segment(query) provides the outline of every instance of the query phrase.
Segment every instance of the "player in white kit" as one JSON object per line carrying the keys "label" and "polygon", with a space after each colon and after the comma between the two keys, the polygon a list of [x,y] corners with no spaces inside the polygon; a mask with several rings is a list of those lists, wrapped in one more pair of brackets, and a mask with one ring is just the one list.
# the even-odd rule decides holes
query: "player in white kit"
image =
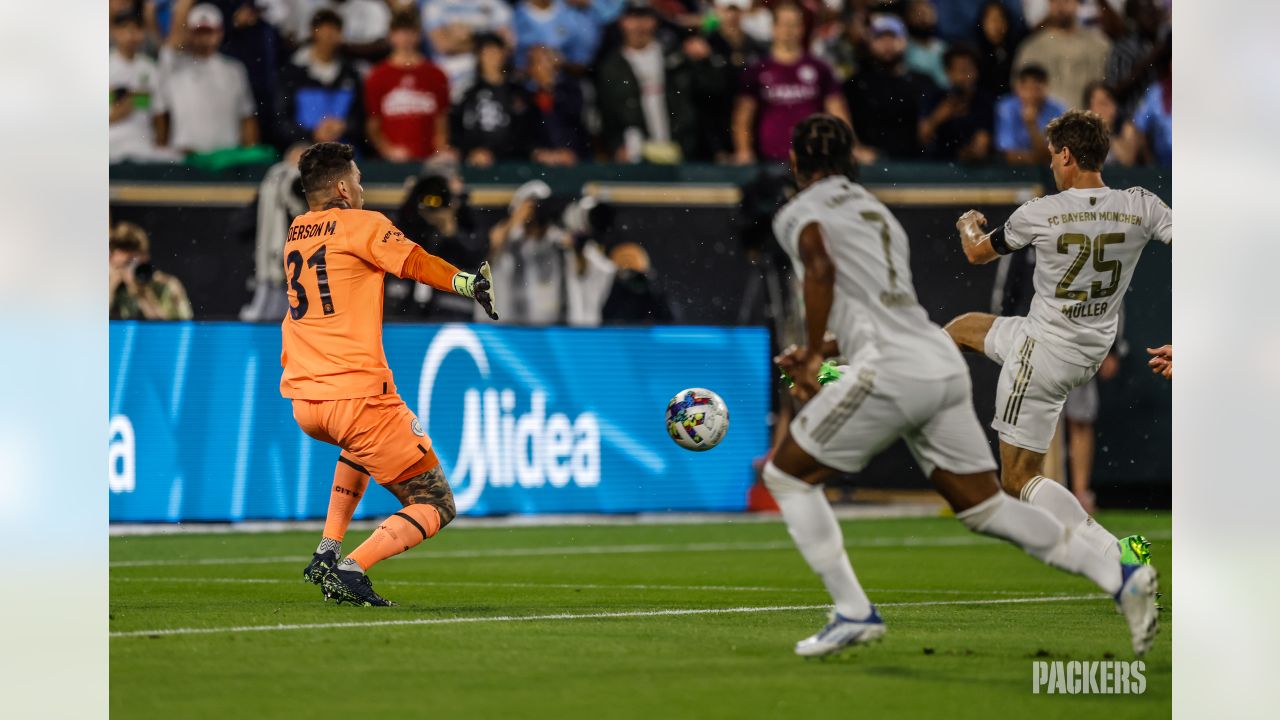
{"label": "player in white kit", "polygon": [[[796,654],[814,657],[880,638],[885,624],[861,587],[847,557],[839,525],[820,484],[837,471],[855,472],[898,437],[904,439],[920,466],[965,525],[976,532],[1008,540],[1049,565],[1088,577],[1115,598],[1128,621],[1135,653],[1147,651],[1156,631],[1155,572],[1147,565],[1126,566],[1106,556],[1039,507],[1015,501],[1001,492],[991,451],[973,408],[968,368],[955,345],[918,303],[911,279],[907,236],[890,211],[854,179],[853,132],[845,121],[821,113],[805,119],[793,130],[792,169],[801,191],[774,217],[775,235],[791,257],[803,284],[807,344],[786,352],[777,362],[796,380],[792,392],[803,404],[763,476],[803,557],[822,580],[835,604],[830,620],[818,633],[797,643]],[[848,360],[841,378],[820,388],[816,378],[823,359],[840,354]]]}
{"label": "player in white kit", "polygon": [[1054,177],[1059,193],[1026,202],[1001,226],[986,234],[981,229],[987,219],[975,210],[968,211],[957,222],[966,256],[972,264],[983,264],[1009,253],[1033,247],[1037,259],[1032,283],[1036,292],[1026,317],[997,317],[984,313],[967,313],[945,326],[958,347],[983,353],[1002,366],[992,427],[999,433],[1003,487],[1007,493],[1048,511],[1065,526],[1089,538],[1100,551],[1124,561],[1150,563],[1146,540],[1137,534],[1120,541],[1088,515],[1073,494],[1057,481],[1043,476],[1043,462],[1068,393],[1093,377],[1115,341],[1120,305],[1147,241],[1153,239],[1172,244],[1172,214],[1170,208],[1151,192],[1141,188],[1119,190],[1106,187],[1100,172],[1109,149],[1109,134],[1103,121],[1093,113],[1071,110],[1047,124],[1046,132]]}

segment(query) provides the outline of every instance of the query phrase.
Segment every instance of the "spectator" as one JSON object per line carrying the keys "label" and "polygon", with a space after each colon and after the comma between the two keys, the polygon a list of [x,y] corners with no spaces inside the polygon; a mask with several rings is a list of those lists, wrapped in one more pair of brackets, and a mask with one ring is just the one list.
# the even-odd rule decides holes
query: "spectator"
{"label": "spectator", "polygon": [[1159,80],[1149,88],[1139,104],[1134,116],[1134,125],[1147,139],[1149,154],[1160,167],[1170,168],[1172,164],[1172,115],[1171,47],[1166,43],[1157,62]]}
{"label": "spectator", "polygon": [[1114,43],[1106,64],[1106,81],[1113,88],[1122,113],[1131,114],[1145,90],[1157,79],[1156,62],[1161,32],[1164,27],[1164,13],[1154,0],[1126,0],[1124,7],[1127,32]]}
{"label": "spectator", "polygon": [[[397,215],[396,226],[431,254],[447,258],[464,267],[477,267],[487,256],[487,240],[476,230],[467,205],[467,196],[460,177],[454,169],[434,168],[414,181]],[[409,280],[387,276],[386,281],[386,307],[388,316],[397,319],[428,319],[435,322],[458,322],[472,319],[474,302],[457,294],[436,292],[429,286]]]}
{"label": "spectator", "polygon": [[174,158],[158,151],[155,143],[154,101],[159,81],[159,71],[154,61],[141,53],[144,36],[141,19],[135,15],[126,14],[113,18],[110,31],[112,46],[109,63],[111,102],[109,118],[109,159],[111,163],[126,161],[149,161]]}
{"label": "spectator", "polygon": [[1013,73],[1013,58],[1020,40],[1013,23],[1013,18],[1008,7],[999,0],[987,0],[980,13],[978,30],[979,86],[991,97],[1000,97],[1009,93],[1011,89],[1010,79]]}
{"label": "spectator", "polygon": [[[974,43],[977,37],[974,30],[980,23],[987,0],[946,0],[937,4],[939,36],[950,43]],[[1020,0],[994,0],[1003,4],[1010,15],[1013,25],[1019,28],[1023,27]]]}
{"label": "spectator", "polygon": [[171,147],[180,152],[206,153],[256,145],[259,140],[259,129],[246,69],[241,63],[217,52],[223,37],[223,20],[221,12],[215,7],[206,3],[193,6],[192,0],[179,0],[174,8],[169,35],[160,53],[160,93],[156,96],[157,144]]}
{"label": "spectator", "polygon": [[855,74],[864,58],[867,41],[867,29],[868,17],[866,11],[854,8],[841,20],[839,32],[815,41],[814,54],[829,64],[838,80],[842,82],[847,80]]}
{"label": "spectator", "polygon": [[366,63],[362,67],[368,67],[367,63],[384,59],[389,51],[388,38],[392,13],[386,0],[334,0],[326,6],[337,13],[342,20],[342,51],[345,56]]}
{"label": "spectator", "polygon": [[322,10],[332,11],[342,19],[342,51],[347,58],[357,58],[363,61],[376,61],[386,56],[388,49],[387,42],[391,13],[387,0],[274,0],[288,4],[291,8],[289,25],[290,35],[295,44],[305,43],[312,33],[312,21],[316,13]]}
{"label": "spectator", "polygon": [[907,45],[905,25],[896,15],[879,14],[872,17],[870,25],[869,61],[843,86],[855,132],[860,142],[874,151],[892,158],[914,159],[920,156],[920,123],[926,109],[934,102],[939,90],[926,75],[907,69],[904,59]]}
{"label": "spectator", "polygon": [[585,101],[580,83],[561,72],[561,58],[554,50],[545,46],[530,47],[528,58],[528,88],[538,112],[540,147],[533,152],[535,161],[551,165],[572,165],[579,161],[588,159],[590,151],[590,136],[584,121]]}
{"label": "spectator", "polygon": [[608,295],[600,311],[601,319],[605,324],[638,324],[649,325],[675,322],[676,318],[672,303],[653,272],[649,256],[642,246],[633,242],[624,242],[614,246],[608,253],[609,260],[616,269]]}
{"label": "spectator", "polygon": [[614,266],[595,249],[589,250],[585,243],[580,254],[576,248],[575,236],[562,227],[548,185],[535,179],[517,189],[509,206],[509,216],[490,230],[490,254],[495,286],[509,288],[498,296],[498,314],[504,321],[521,324],[547,324],[561,322],[577,325],[599,324],[601,306],[613,276]]}
{"label": "spectator", "polygon": [[182,284],[177,278],[156,269],[150,262],[148,236],[142,228],[132,223],[122,222],[111,232],[109,243],[109,316],[113,319],[188,320],[192,318],[192,309]]}
{"label": "spectator", "polygon": [[392,161],[423,160],[449,147],[449,132],[448,119],[450,96],[448,81],[440,69],[428,61],[420,52],[421,36],[419,21],[411,10],[397,12],[392,20],[389,38],[391,53],[387,60],[375,66],[365,80],[364,97],[366,119],[365,129],[371,145],[382,158]]}
{"label": "spectator", "polygon": [[503,39],[496,34],[486,34],[476,38],[476,47],[478,74],[475,82],[452,112],[451,121],[453,138],[466,164],[482,167],[491,166],[495,161],[529,161],[534,148],[534,134],[537,128],[536,109],[527,90],[513,79],[509,65],[511,52]]}
{"label": "spectator", "polygon": [[302,188],[298,164],[302,154],[310,145],[299,142],[286,150],[283,160],[268,168],[260,185],[253,205],[250,209],[254,214],[254,277],[252,281],[253,296],[250,302],[241,309],[239,317],[244,322],[279,322],[290,308],[284,279],[283,252],[287,232],[294,218],[307,212],[308,208]]}
{"label": "spectator", "polygon": [[279,32],[266,18],[279,17],[282,13],[272,12],[267,2],[261,7],[253,0],[205,0],[219,9],[225,21],[225,32],[220,51],[242,63],[247,71],[259,118],[268,118],[272,114],[278,89],[278,74],[282,43]]}
{"label": "spectator", "polygon": [[905,64],[907,69],[927,76],[937,86],[941,88],[947,87],[947,75],[943,66],[943,55],[947,49],[947,43],[937,37],[937,10],[932,0],[909,0],[906,11],[906,26],[909,38],[905,54]]}
{"label": "spectator", "polygon": [[[764,59],[769,47],[747,35],[742,25],[744,14],[751,8],[752,0],[715,0],[716,29],[706,37],[711,53],[711,64],[722,73],[726,93],[736,93],[746,68]],[[722,157],[716,157],[717,161],[727,161],[731,159],[732,145],[732,103],[730,97],[720,102],[700,108],[704,120],[714,131],[717,146],[723,149]]]}
{"label": "spectator", "polygon": [[707,38],[713,54],[731,71],[732,87],[736,87],[742,73],[750,66],[764,58],[768,51],[768,46],[756,40],[746,33],[743,27],[744,14],[752,8],[752,0],[715,0],[714,4],[717,27]]}
{"label": "spectator", "polygon": [[1049,156],[1043,130],[1049,121],[1065,112],[1066,108],[1048,95],[1048,75],[1042,66],[1026,65],[1019,70],[1013,93],[998,100],[996,105],[995,130],[996,148],[1008,163],[1018,165],[1039,164],[1049,161]]}
{"label": "spectator", "polygon": [[962,44],[950,48],[944,56],[944,63],[950,88],[938,100],[920,125],[920,142],[930,156],[938,159],[971,162],[985,160],[990,153],[994,100],[978,84],[979,60],[976,52]]}
{"label": "spectator", "polygon": [[743,75],[733,114],[733,134],[735,161],[740,164],[751,164],[757,157],[772,162],[786,161],[789,156],[791,130],[798,121],[816,112],[827,112],[849,122],[849,113],[838,84],[828,66],[804,51],[804,16],[798,6],[785,3],[774,6],[773,40],[768,57],[749,68]]}
{"label": "spectator", "polygon": [[534,45],[545,45],[557,51],[570,66],[584,67],[590,63],[595,53],[599,40],[599,35],[594,24],[580,12],[568,6],[561,0],[521,0],[514,12],[514,27],[517,40],[516,65],[520,68],[525,68],[527,50]]}
{"label": "spectator", "polygon": [[1087,86],[1083,100],[1085,108],[1099,115],[1110,131],[1111,140],[1109,153],[1105,163],[1123,166],[1131,166],[1136,164],[1143,147],[1143,140],[1135,125],[1121,114],[1115,93],[1106,83],[1094,82]]}
{"label": "spectator", "polygon": [[277,125],[280,142],[290,143],[301,141],[324,142],[339,141],[357,145],[363,136],[363,120],[360,77],[353,64],[342,52],[343,20],[332,10],[322,9],[316,12],[312,20],[312,40],[310,44],[298,49],[282,71]]}
{"label": "spectator", "polygon": [[597,92],[600,110],[602,143],[610,157],[622,162],[637,162],[642,158],[670,160],[673,143],[685,159],[709,160],[720,147],[710,123],[711,113],[700,114],[699,104],[712,108],[717,101],[723,103],[727,89],[724,72],[712,65],[710,46],[695,33],[686,37],[680,50],[667,57],[655,37],[657,19],[652,9],[644,5],[629,3],[620,20],[623,44],[600,61],[597,74]]}
{"label": "spectator", "polygon": [[474,81],[476,70],[476,56],[473,41],[476,35],[488,33],[500,35],[509,46],[514,46],[516,40],[513,28],[513,15],[511,5],[504,0],[422,0],[423,25],[430,43],[433,59],[448,77],[453,101],[458,102]]}
{"label": "spectator", "polygon": [[1080,0],[1050,0],[1048,14],[1042,28],[1031,35],[1021,46],[1014,60],[1015,68],[1034,63],[1046,69],[1050,79],[1049,93],[1064,103],[1078,103],[1083,96],[1084,88],[1089,82],[1104,79],[1110,43],[1100,31],[1080,27],[1077,18]]}

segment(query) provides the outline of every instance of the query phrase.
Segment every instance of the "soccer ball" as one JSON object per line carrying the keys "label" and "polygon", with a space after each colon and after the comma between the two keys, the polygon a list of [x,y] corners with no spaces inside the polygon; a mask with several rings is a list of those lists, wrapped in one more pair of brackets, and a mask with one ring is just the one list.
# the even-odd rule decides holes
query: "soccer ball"
{"label": "soccer ball", "polygon": [[701,451],[712,449],[722,441],[729,427],[729,412],[723,400],[714,392],[701,388],[690,388],[680,392],[668,403],[666,414],[667,432],[677,444],[688,450]]}

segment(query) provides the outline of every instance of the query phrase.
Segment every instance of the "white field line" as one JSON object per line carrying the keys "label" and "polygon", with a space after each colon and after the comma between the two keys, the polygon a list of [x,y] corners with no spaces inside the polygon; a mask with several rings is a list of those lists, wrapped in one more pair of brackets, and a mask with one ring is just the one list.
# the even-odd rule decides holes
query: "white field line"
{"label": "white field line", "polygon": [[[830,605],[785,605],[759,607],[699,608],[591,613],[564,613],[524,616],[483,616],[320,623],[217,627],[209,628],[174,628],[134,631],[111,632],[110,638],[123,638],[284,631],[457,624],[470,623],[613,619],[799,611],[828,610]],[[884,603],[877,607],[901,607],[955,605],[986,605],[1083,601],[1104,598],[1101,594],[1018,598]]]}
{"label": "white field line", "polygon": [[[705,552],[770,551],[794,549],[794,544],[789,540],[774,541],[672,544],[649,544],[467,549],[420,552],[395,556],[395,561],[508,557]],[[957,535],[953,536],[916,537],[891,536],[856,538],[846,541],[844,546],[851,548],[942,547],[995,544],[1000,541],[977,535]],[[310,556],[291,556],[136,560],[111,561],[110,568],[295,563],[304,563],[310,560]],[[1167,533],[1151,533],[1148,538],[1160,540],[1169,538]]]}
{"label": "white field line", "polygon": [[[488,581],[443,581],[380,579],[379,585],[434,587],[468,587],[491,588],[602,590],[760,592],[823,593],[822,587],[804,588],[790,587],[710,585],[557,583]],[[303,585],[302,579],[271,578],[189,577],[147,577],[125,576],[112,578],[112,582],[141,582],[203,584],[272,584]],[[1051,595],[1017,590],[994,590],[984,589],[966,590],[944,589],[866,588],[866,592],[939,595],[1014,595],[1022,597]]]}

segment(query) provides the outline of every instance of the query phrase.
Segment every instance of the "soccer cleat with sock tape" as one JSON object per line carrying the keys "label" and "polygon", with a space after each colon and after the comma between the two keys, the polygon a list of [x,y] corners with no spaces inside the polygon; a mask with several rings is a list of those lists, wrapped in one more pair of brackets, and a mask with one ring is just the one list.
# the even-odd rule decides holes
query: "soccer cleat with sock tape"
{"label": "soccer cleat with sock tape", "polygon": [[373,589],[371,581],[366,574],[357,570],[346,570],[335,568],[324,576],[321,586],[326,599],[334,599],[338,604],[347,603],[358,606],[390,607],[397,604],[382,597]]}
{"label": "soccer cleat with sock tape", "polygon": [[314,553],[313,558],[304,570],[303,574],[304,580],[316,585],[321,585],[325,575],[336,567],[338,563],[337,553],[334,551],[327,551],[322,553]]}

